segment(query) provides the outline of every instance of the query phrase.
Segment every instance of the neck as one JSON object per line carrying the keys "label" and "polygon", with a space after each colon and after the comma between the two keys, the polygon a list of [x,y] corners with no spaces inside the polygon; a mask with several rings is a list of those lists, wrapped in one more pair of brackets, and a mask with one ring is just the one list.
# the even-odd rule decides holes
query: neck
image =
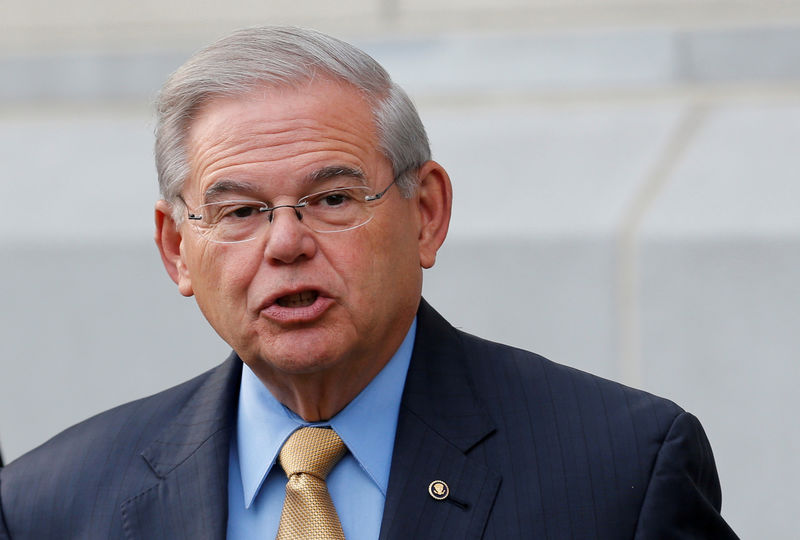
{"label": "neck", "polygon": [[260,374],[256,373],[267,388],[279,401],[307,422],[327,421],[344,409],[369,383],[376,376],[389,360],[388,357],[384,362],[370,366],[374,369],[369,372],[361,372],[359,377],[345,377],[326,374],[295,375],[283,378],[277,377],[264,378]]}
{"label": "neck", "polygon": [[[387,332],[378,339],[369,340],[370,346],[349,351],[343,355],[329,358],[317,358],[315,362],[271,362],[259,356],[249,358],[239,355],[275,398],[307,422],[328,421],[341,411],[366,388],[397,352],[410,330],[418,305],[409,305],[407,310],[398,310]],[[306,367],[301,370],[291,370],[292,365]],[[402,316],[401,311],[407,311],[407,316]]]}
{"label": "neck", "polygon": [[253,372],[277,400],[308,422],[327,421],[342,410],[371,382],[393,357],[407,335],[407,329],[396,339],[384,341],[385,347],[380,351],[362,352],[358,356],[342,359],[323,369],[311,372],[290,372],[278,370],[272,364],[265,362],[246,362]]}

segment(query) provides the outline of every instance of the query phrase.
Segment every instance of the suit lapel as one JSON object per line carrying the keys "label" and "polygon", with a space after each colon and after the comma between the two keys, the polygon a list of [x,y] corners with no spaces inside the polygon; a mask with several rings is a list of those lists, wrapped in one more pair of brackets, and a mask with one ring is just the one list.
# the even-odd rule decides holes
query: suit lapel
{"label": "suit lapel", "polygon": [[236,404],[241,374],[241,362],[234,354],[227,361],[213,372],[189,399],[171,424],[142,452],[142,456],[159,479],[151,488],[127,500],[122,506],[123,525],[128,538],[155,539],[225,539],[227,523],[227,484],[229,441],[235,421]]}
{"label": "suit lapel", "polygon": [[[457,332],[423,300],[418,313],[417,336],[401,404],[389,483],[381,531],[380,540],[408,538],[480,538],[486,523],[500,484],[500,476],[467,454],[494,432],[494,425],[473,393],[472,385],[461,361],[466,353]],[[429,492],[430,483],[438,480],[448,485],[449,495],[443,500],[436,500]]]}

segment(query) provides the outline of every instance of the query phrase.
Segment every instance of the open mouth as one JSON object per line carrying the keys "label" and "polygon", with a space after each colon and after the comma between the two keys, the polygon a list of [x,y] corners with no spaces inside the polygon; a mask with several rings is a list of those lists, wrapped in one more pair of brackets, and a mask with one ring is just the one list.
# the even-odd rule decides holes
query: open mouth
{"label": "open mouth", "polygon": [[296,293],[283,296],[277,299],[276,303],[282,307],[294,308],[305,307],[312,305],[315,302],[319,295],[318,291],[305,291]]}

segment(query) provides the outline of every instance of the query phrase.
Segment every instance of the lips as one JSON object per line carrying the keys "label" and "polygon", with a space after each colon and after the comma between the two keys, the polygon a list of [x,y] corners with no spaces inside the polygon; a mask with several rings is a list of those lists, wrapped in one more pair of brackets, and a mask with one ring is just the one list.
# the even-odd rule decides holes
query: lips
{"label": "lips", "polygon": [[259,315],[282,325],[299,324],[310,324],[322,317],[334,304],[334,300],[322,290],[310,287],[300,287],[279,292],[265,302],[260,310]]}
{"label": "lips", "polygon": [[296,293],[290,294],[280,297],[275,302],[282,307],[289,308],[296,308],[307,307],[313,304],[319,295],[318,291],[304,291]]}

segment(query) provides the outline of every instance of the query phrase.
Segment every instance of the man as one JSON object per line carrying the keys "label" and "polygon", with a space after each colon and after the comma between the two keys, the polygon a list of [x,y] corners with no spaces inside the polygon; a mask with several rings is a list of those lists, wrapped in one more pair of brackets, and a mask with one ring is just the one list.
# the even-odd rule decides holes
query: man
{"label": "man", "polygon": [[[736,538],[720,516],[720,488],[710,448],[698,420],[670,402],[455,330],[421,299],[422,269],[431,267],[447,233],[452,198],[448,174],[431,158],[424,130],[411,102],[372,59],[349,45],[313,32],[288,28],[256,28],[235,33],[195,55],[166,82],[159,99],[156,156],[163,199],[156,204],[156,239],[165,267],[183,295],[194,296],[205,317],[234,352],[223,365],[172,390],[111,410],[72,428],[3,469],[0,479],[0,537],[5,538],[371,538]],[[321,472],[309,472],[305,461],[324,462]]]}

